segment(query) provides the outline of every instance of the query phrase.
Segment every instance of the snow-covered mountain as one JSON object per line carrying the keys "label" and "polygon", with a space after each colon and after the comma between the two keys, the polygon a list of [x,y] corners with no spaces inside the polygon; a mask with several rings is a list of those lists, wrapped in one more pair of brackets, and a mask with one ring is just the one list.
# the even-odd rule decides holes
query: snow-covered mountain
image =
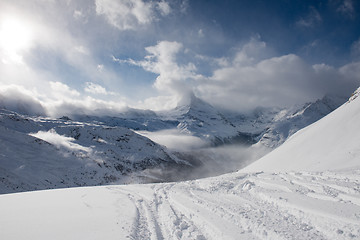
{"label": "snow-covered mountain", "polygon": [[307,103],[302,106],[293,106],[289,108],[258,108],[246,115],[230,115],[229,119],[237,126],[238,131],[247,133],[250,135],[254,136],[254,142],[272,149],[277,147],[283,143],[287,138],[299,130],[309,125],[322,118],[340,106],[346,101],[346,97],[332,96],[327,95],[320,99],[314,102]]}
{"label": "snow-covered mountain", "polygon": [[126,111],[115,116],[86,116],[80,115],[71,117],[79,121],[102,123],[109,126],[120,126],[139,131],[152,131],[150,132],[172,129],[176,129],[181,133],[199,137],[210,145],[219,145],[232,142],[240,142],[249,144],[254,142],[251,135],[239,132],[235,125],[230,121],[218,110],[209,104],[198,98],[194,95],[190,94],[186,101],[182,101],[175,109],[167,111],[155,112],[148,110],[129,109]]}
{"label": "snow-covered mountain", "polygon": [[[284,110],[274,109],[258,109],[251,114],[243,115],[225,114],[191,94],[188,99],[172,111],[158,112],[131,109],[116,116],[71,116],[76,122],[67,117],[56,119],[28,116],[5,110],[0,111],[1,142],[0,169],[2,176],[0,183],[2,193],[18,191],[76,186],[100,185],[112,183],[128,183],[181,180],[209,176],[233,171],[262,156],[266,151],[261,152],[255,147],[256,155],[251,150],[237,151],[227,148],[218,148],[194,149],[184,152],[181,148],[170,151],[144,136],[137,135],[132,129],[153,132],[169,129],[174,129],[182,134],[197,138],[201,141],[197,146],[217,146],[229,143],[240,143],[247,146],[256,142],[260,145],[272,148],[282,143],[286,138],[299,129],[315,121],[333,110],[343,100],[328,97],[300,108]],[[237,159],[236,154],[242,154]]]}
{"label": "snow-covered mountain", "polygon": [[294,106],[290,108],[283,109],[279,108],[258,108],[251,113],[243,114],[238,114],[219,110],[195,96],[194,94],[190,94],[188,98],[180,103],[175,109],[161,112],[155,112],[148,110],[144,110],[130,109],[116,116],[72,116],[75,120],[91,123],[103,124],[109,126],[120,126],[139,131],[148,131],[153,132],[171,129],[177,129],[180,133],[198,137],[209,145],[214,146],[238,143],[246,145],[254,144],[258,142],[263,145],[270,148],[274,148],[280,145],[291,135],[300,129],[322,118],[345,102],[346,98],[331,96],[327,96],[312,103],[308,103],[302,106]]}
{"label": "snow-covered mountain", "polygon": [[41,189],[109,184],[114,183],[152,182],[161,180],[157,174],[152,174],[148,171],[152,169],[167,169],[179,164],[185,168],[189,165],[172,155],[165,148],[142,136],[128,129],[120,127],[110,127],[102,125],[90,124],[68,120],[26,116],[3,110],[0,114],[0,170],[1,174],[0,183],[0,193],[5,193]]}
{"label": "snow-covered mountain", "polygon": [[314,102],[305,104],[305,105],[299,108],[291,107],[293,108],[280,110],[272,119],[270,124],[266,128],[266,129],[260,136],[258,142],[270,148],[274,148],[282,144],[286,139],[299,130],[313,123],[327,115],[336,109],[343,104],[346,100],[345,98],[336,96],[325,96],[325,97]]}
{"label": "snow-covered mountain", "polygon": [[243,171],[268,171],[272,172],[277,171],[297,171],[301,170],[314,171],[320,171],[345,169],[358,169],[360,166],[360,135],[358,134],[360,131],[360,99],[357,99],[360,93],[360,87],[346,103],[329,115],[305,128],[302,129],[289,138],[284,144],[259,160],[242,170]]}
{"label": "snow-covered mountain", "polygon": [[194,135],[216,146],[221,144],[241,141],[248,144],[252,143],[252,138],[247,134],[239,132],[237,128],[227,117],[214,107],[198,98],[192,93],[185,102],[181,102],[174,110],[163,112],[159,114],[161,119],[171,121],[178,121],[177,129],[178,129],[182,132]]}
{"label": "snow-covered mountain", "polygon": [[352,239],[360,239],[360,187],[359,183],[360,161],[359,131],[360,113],[360,88],[348,102],[327,116],[296,134],[270,154],[239,172],[201,180],[183,182],[140,185],[90,187],[4,195],[0,195],[0,239],[136,239]]}

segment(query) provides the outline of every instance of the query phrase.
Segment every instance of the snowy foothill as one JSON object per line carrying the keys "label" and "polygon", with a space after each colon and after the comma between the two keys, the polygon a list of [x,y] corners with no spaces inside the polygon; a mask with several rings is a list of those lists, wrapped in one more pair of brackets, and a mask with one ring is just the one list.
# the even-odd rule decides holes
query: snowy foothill
{"label": "snowy foothill", "polygon": [[237,172],[205,179],[184,182],[138,185],[89,187],[0,195],[0,239],[199,239],[360,239],[360,166],[359,162],[360,152],[359,142],[360,98],[356,98],[359,89],[350,100],[331,114],[294,135],[283,145],[256,162]]}

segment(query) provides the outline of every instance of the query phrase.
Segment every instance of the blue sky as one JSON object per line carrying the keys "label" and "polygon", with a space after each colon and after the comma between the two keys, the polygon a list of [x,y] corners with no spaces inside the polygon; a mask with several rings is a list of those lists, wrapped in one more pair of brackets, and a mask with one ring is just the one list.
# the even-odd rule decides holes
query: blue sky
{"label": "blue sky", "polygon": [[350,94],[360,83],[360,2],[351,0],[297,1],[293,0],[264,1],[258,0],[247,1],[235,0],[156,0],[105,0],[83,1],[68,0],[64,1],[46,0],[1,0],[0,5],[0,104],[11,106],[18,100],[25,101],[51,115],[59,115],[82,111],[86,113],[115,113],[129,106],[139,108],[158,110],[175,107],[178,102],[192,92],[197,96],[216,106],[236,111],[244,111],[260,106],[283,106],[302,103],[320,98],[327,93],[342,95]]}

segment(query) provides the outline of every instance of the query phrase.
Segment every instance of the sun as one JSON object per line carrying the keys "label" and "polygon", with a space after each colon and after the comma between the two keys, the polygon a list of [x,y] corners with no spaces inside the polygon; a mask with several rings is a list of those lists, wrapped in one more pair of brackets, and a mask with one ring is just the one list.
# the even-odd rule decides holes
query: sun
{"label": "sun", "polygon": [[30,48],[32,41],[32,34],[30,25],[26,23],[26,22],[16,18],[6,18],[1,20],[0,27],[0,47],[6,55],[7,60],[18,62],[22,62],[22,52]]}

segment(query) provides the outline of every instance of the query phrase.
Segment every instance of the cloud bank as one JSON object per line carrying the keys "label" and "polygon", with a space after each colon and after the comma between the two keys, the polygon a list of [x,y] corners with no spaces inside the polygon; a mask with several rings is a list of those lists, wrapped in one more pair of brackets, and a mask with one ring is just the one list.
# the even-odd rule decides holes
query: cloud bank
{"label": "cloud bank", "polygon": [[[11,110],[21,111],[29,114],[59,116],[77,113],[90,114],[115,114],[128,106],[156,110],[172,109],[191,93],[216,106],[236,111],[244,111],[260,106],[283,106],[315,100],[327,93],[347,95],[359,86],[360,35],[355,31],[358,4],[351,0],[329,1],[327,10],[320,4],[310,5],[304,2],[298,10],[291,4],[278,6],[289,6],[296,14],[272,21],[261,22],[258,18],[262,13],[276,14],[272,8],[264,9],[252,0],[248,4],[260,7],[255,17],[244,24],[242,16],[249,16],[246,9],[237,8],[242,4],[234,0],[232,4],[218,3],[235,17],[223,16],[217,7],[207,1],[209,11],[204,11],[203,3],[184,0],[134,0],[112,1],[108,0],[50,1],[38,0],[30,1],[22,0],[14,1],[6,0],[0,2],[0,105]],[[341,52],[349,51],[336,67],[324,61],[311,62],[298,50],[310,46],[308,53],[319,49],[323,46],[327,53],[338,46]],[[280,52],[276,52],[278,36],[288,35],[301,36],[299,40],[289,42],[288,46],[296,43],[296,47]],[[343,29],[347,35],[341,34],[340,40],[326,26],[330,20],[340,19],[344,22],[336,21],[336,29]],[[263,39],[256,33],[267,34],[259,24],[280,27]],[[315,34],[314,29],[329,33],[323,37]],[[327,37],[336,42],[327,46],[323,44]],[[281,21],[286,22],[286,26],[281,26]],[[344,23],[352,28],[343,28]],[[282,43],[292,38],[285,37]],[[251,33],[244,30],[252,28]],[[256,36],[246,40],[249,35]],[[335,53],[331,60],[337,58]]]}
{"label": "cloud bank", "polygon": [[[258,38],[251,38],[250,41],[236,51],[233,57],[214,59],[210,61],[219,63],[208,76],[198,73],[196,65],[191,62],[182,63],[181,54],[186,54],[186,51],[181,43],[164,41],[158,43],[154,46],[147,47],[146,51],[150,54],[145,56],[143,60],[137,61],[131,59],[125,60],[113,59],[122,64],[127,63],[141,67],[145,70],[158,75],[153,86],[166,98],[179,99],[179,95],[186,95],[189,91],[193,91],[199,97],[216,106],[236,111],[244,111],[253,109],[257,107],[288,106],[315,100],[322,97],[326,94],[345,96],[349,95],[360,83],[359,70],[360,62],[356,62],[337,68],[324,64],[311,65],[295,54],[290,54],[279,56],[271,56],[271,52],[265,43]],[[202,60],[209,62],[209,58],[203,57]],[[156,104],[153,97],[152,102]]]}

